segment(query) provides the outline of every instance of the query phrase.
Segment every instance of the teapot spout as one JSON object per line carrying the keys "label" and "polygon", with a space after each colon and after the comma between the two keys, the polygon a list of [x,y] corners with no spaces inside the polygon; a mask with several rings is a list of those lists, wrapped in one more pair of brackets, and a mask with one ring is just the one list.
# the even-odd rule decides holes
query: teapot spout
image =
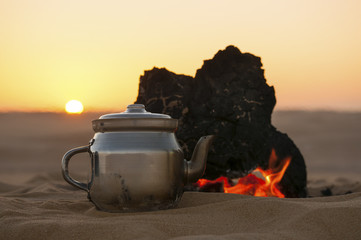
{"label": "teapot spout", "polygon": [[195,148],[190,161],[185,161],[185,184],[190,183],[196,182],[204,173],[206,168],[207,157],[210,146],[213,141],[215,137],[214,135],[207,135],[209,136],[204,136],[200,138]]}

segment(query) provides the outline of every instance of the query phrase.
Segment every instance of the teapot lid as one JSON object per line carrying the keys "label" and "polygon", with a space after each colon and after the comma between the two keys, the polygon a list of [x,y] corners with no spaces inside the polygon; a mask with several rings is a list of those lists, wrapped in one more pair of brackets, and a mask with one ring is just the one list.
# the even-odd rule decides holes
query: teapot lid
{"label": "teapot lid", "polygon": [[143,104],[132,104],[127,106],[127,110],[123,112],[119,113],[115,113],[102,115],[99,119],[93,121],[93,128],[95,132],[123,131],[142,131],[140,130],[149,131],[167,131],[174,132],[177,128],[178,124],[178,120],[172,119],[169,115],[147,112]]}
{"label": "teapot lid", "polygon": [[145,106],[142,104],[132,104],[127,106],[127,110],[123,112],[119,113],[114,113],[102,115],[99,119],[105,119],[124,118],[172,118],[168,115],[155,113],[148,112],[145,110]]}

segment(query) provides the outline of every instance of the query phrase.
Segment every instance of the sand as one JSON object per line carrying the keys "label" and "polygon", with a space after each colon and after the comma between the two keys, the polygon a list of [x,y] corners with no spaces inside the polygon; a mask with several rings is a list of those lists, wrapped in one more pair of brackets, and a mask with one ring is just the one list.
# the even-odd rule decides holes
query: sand
{"label": "sand", "polygon": [[[273,120],[277,128],[288,133],[300,148],[305,157],[310,177],[308,185],[310,198],[296,199],[261,198],[231,194],[186,192],[177,208],[162,211],[135,213],[107,213],[96,210],[93,204],[87,200],[86,193],[71,186],[62,179],[60,172],[60,161],[63,154],[69,149],[77,146],[86,145],[93,135],[90,120],[97,118],[100,114],[91,114],[79,116],[68,116],[60,114],[23,114],[0,114],[0,131],[2,137],[0,143],[0,239],[263,239],[361,239],[361,186],[359,182],[360,172],[361,114],[343,113],[281,112],[275,114]],[[85,182],[89,177],[89,160],[85,154],[73,159],[70,166],[72,177]],[[341,195],[325,197],[320,196],[340,194]]]}
{"label": "sand", "polygon": [[65,184],[59,176],[40,176],[31,180],[23,187],[14,186],[2,183],[0,187],[1,194],[0,201],[0,236],[6,236],[1,239],[264,239],[360,239],[361,233],[361,193],[356,193],[339,196],[302,199],[261,198],[231,194],[186,192],[177,209],[138,213],[123,213],[119,214],[100,212],[86,199],[86,193]]}

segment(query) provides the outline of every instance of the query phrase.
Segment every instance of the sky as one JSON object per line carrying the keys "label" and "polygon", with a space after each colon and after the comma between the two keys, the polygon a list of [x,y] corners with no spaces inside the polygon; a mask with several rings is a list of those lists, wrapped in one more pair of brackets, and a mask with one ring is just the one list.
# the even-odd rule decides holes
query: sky
{"label": "sky", "polygon": [[288,109],[361,111],[361,0],[258,0],[251,1],[237,0],[181,0],[126,1],[118,0],[0,0],[0,111],[62,111],[67,101],[76,99],[82,102],[86,111],[119,111],[135,101],[138,91],[139,77],[147,70],[157,67],[165,67],[172,72],[193,76],[206,59],[211,59],[217,51],[233,45],[244,51],[261,57],[268,84],[275,86],[277,102],[276,109]]}

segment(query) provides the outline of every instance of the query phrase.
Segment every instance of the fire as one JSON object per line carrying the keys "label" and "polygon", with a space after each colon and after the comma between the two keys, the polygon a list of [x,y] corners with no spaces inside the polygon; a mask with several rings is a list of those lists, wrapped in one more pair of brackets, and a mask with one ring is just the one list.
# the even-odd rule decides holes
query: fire
{"label": "fire", "polygon": [[251,173],[246,176],[239,179],[236,185],[232,184],[227,177],[222,176],[214,180],[201,179],[196,182],[194,186],[201,188],[211,185],[219,183],[223,183],[223,191],[226,193],[231,193],[249,195],[257,196],[262,197],[275,197],[284,198],[285,196],[280,190],[278,184],[281,181],[284,174],[290,163],[291,159],[290,157],[284,158],[279,164],[278,158],[273,148],[269,160],[269,168],[265,170],[259,167],[258,167]]}

